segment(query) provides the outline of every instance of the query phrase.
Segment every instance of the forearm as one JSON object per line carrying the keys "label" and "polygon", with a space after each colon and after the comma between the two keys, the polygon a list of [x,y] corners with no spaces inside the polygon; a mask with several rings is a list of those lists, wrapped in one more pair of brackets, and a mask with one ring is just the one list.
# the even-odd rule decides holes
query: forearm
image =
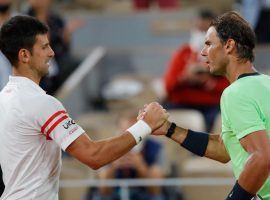
{"label": "forearm", "polygon": [[224,163],[226,163],[230,161],[230,157],[226,149],[224,144],[220,138],[220,135],[218,134],[210,134],[209,137],[209,142],[205,153],[205,157],[218,161]]}
{"label": "forearm", "polygon": [[94,169],[97,169],[120,157],[129,151],[133,147],[138,143],[145,137],[151,133],[151,127],[146,123],[142,120],[138,120],[135,124],[128,128],[126,132],[117,136],[108,139],[97,141],[93,141],[89,138],[87,134],[83,134],[72,143],[66,150],[69,153],[83,163]]}
{"label": "forearm", "polygon": [[[230,159],[230,158],[225,148],[223,143],[221,142],[219,134],[209,134],[209,137],[207,146],[205,152],[203,156],[220,162],[225,163],[229,161]],[[171,137],[174,141],[180,144],[184,144],[183,143],[187,137],[188,131],[187,129],[184,129],[180,127],[176,127],[175,131]],[[201,138],[194,138],[195,140],[198,139],[198,140]],[[198,143],[200,142],[199,140]]]}
{"label": "forearm", "polygon": [[94,163],[97,167],[98,168],[103,166],[119,158],[123,155],[125,154],[133,148],[136,144],[136,142],[134,138],[130,133],[127,132],[125,133],[115,137],[103,140],[93,142],[93,146],[89,146],[89,150],[88,152],[90,163]]}
{"label": "forearm", "polygon": [[93,141],[85,134],[81,135],[75,140],[67,147],[66,151],[76,158],[90,167],[96,169],[109,163],[115,160],[129,151],[133,147],[140,142],[148,135],[154,130],[162,126],[169,116],[165,109],[163,109],[161,105],[156,102],[153,102],[146,106],[143,112],[139,115],[140,119],[134,124],[126,130],[126,132],[122,134],[109,139],[102,140],[98,141]]}
{"label": "forearm", "polygon": [[132,147],[136,145],[136,142],[134,138],[130,133],[126,132],[126,133],[110,138],[104,140],[96,141],[91,140],[87,134],[83,134],[72,143],[66,150],[69,154],[76,158],[80,161],[88,166],[93,169],[97,169],[101,167],[118,158],[128,152]]}
{"label": "forearm", "polygon": [[256,194],[261,187],[269,176],[270,174],[270,165],[267,161],[266,157],[270,155],[264,155],[259,152],[254,152],[256,153],[251,154],[246,163],[244,169],[240,175],[239,179],[238,180],[239,184],[247,191],[253,194]]}

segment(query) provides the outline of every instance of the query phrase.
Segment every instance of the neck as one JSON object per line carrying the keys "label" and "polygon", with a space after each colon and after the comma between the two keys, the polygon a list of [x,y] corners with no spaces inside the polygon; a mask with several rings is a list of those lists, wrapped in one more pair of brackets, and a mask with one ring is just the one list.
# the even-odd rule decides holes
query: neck
{"label": "neck", "polygon": [[240,75],[243,74],[248,73],[252,73],[256,72],[256,71],[253,66],[253,64],[249,61],[243,62],[235,61],[237,62],[232,62],[227,68],[226,78],[228,79],[230,83],[232,83],[237,80]]}
{"label": "neck", "polygon": [[40,77],[36,74],[28,70],[24,70],[20,68],[17,68],[13,66],[12,73],[13,76],[20,76],[28,78],[33,81],[38,85],[39,85],[41,78],[42,77]]}

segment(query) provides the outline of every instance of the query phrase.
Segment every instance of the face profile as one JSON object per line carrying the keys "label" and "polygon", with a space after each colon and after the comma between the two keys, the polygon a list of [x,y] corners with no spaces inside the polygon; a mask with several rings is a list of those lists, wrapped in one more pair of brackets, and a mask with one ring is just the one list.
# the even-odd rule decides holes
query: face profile
{"label": "face profile", "polygon": [[226,64],[227,60],[225,57],[224,45],[221,42],[214,27],[213,26],[208,29],[208,30],[205,37],[205,44],[201,52],[201,55],[204,57],[205,61],[206,64],[209,69],[210,73],[214,75],[225,75],[226,71]]}
{"label": "face profile", "polygon": [[47,75],[49,71],[50,61],[52,57],[53,59],[54,53],[49,44],[48,38],[47,34],[40,34],[36,36],[36,40],[32,49],[32,50],[29,63],[30,67],[33,71],[35,73],[42,78],[43,77]]}

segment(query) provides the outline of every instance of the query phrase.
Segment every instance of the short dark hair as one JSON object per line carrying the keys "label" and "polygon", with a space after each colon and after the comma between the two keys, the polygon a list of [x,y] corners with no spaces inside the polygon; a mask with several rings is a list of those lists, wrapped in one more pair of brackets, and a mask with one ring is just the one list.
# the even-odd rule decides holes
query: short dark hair
{"label": "short dark hair", "polygon": [[211,26],[212,26],[216,29],[218,36],[222,42],[223,43],[227,43],[228,39],[232,39],[236,42],[236,46],[238,55],[238,59],[241,61],[249,61],[253,62],[254,60],[254,53],[253,51],[255,47],[256,39],[255,33],[247,21],[236,12],[235,11],[231,11],[219,16],[213,20]]}
{"label": "short dark hair", "polygon": [[48,31],[48,27],[44,24],[38,20],[32,17],[28,16],[16,16],[14,17],[13,17],[5,23],[4,24],[1,29],[0,34],[0,49],[2,52],[7,58],[13,66],[17,66],[16,65],[18,61],[18,54],[20,49],[24,48],[32,52],[32,49],[34,44],[36,40],[36,36],[39,34],[46,34]]}

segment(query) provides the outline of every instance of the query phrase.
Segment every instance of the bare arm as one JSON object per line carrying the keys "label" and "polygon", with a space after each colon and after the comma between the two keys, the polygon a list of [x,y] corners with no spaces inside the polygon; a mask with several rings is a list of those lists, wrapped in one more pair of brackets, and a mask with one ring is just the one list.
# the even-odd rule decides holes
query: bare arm
{"label": "bare arm", "polygon": [[66,150],[69,154],[76,158],[83,163],[94,169],[97,169],[115,160],[123,155],[128,152],[131,148],[135,146],[136,144],[134,137],[129,133],[127,132],[115,137],[103,140],[97,141],[92,140],[85,134],[82,135],[71,144]]}
{"label": "bare arm", "polygon": [[[73,142],[66,150],[70,154],[85,164],[94,169],[97,169],[115,160],[128,152],[133,147],[136,145],[136,142],[133,135],[127,131],[123,134],[119,134],[118,136],[98,141],[93,141],[85,134],[82,135]],[[160,127],[168,117],[168,113],[156,102],[150,104],[145,108],[146,112],[144,120],[152,130],[154,130]]]}
{"label": "bare arm", "polygon": [[[204,156],[211,159],[224,163],[228,162],[230,159],[230,158],[221,139],[219,134],[209,134],[209,140],[206,151]],[[180,144],[184,143],[183,142],[186,138],[188,130],[177,126],[172,136],[171,135],[171,139]],[[165,135],[171,123],[167,121],[164,125],[153,133],[153,134],[158,135]]]}
{"label": "bare arm", "polygon": [[220,134],[210,134],[209,137],[209,142],[206,150],[205,157],[218,161],[224,163],[226,163],[230,161],[230,157],[220,136]]}
{"label": "bare arm", "polygon": [[242,172],[238,180],[239,184],[246,190],[251,193],[256,194],[257,192],[261,187],[269,176],[270,174],[270,141],[266,131],[264,130],[262,131],[257,131],[250,134],[240,140],[240,142],[243,147],[250,155]]}

